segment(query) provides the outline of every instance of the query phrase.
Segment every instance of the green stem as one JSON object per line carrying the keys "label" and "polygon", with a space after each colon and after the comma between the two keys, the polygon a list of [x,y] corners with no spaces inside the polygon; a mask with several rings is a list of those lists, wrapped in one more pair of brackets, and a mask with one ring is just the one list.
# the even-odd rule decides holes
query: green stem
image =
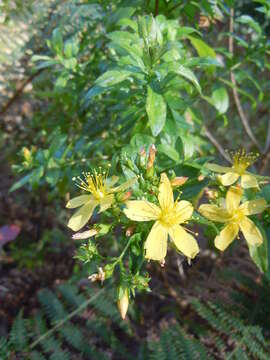
{"label": "green stem", "polygon": [[133,240],[131,236],[128,242],[120,255],[116,261],[115,264],[119,263],[121,261],[130,245]]}

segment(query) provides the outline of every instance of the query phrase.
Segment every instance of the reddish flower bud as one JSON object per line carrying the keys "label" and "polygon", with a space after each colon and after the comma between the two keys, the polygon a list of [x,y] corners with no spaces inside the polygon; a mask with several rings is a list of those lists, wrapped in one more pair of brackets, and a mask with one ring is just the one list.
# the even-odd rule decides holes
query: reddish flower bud
{"label": "reddish flower bud", "polygon": [[188,179],[188,177],[175,177],[175,178],[171,180],[171,184],[173,187],[177,187],[183,185]]}

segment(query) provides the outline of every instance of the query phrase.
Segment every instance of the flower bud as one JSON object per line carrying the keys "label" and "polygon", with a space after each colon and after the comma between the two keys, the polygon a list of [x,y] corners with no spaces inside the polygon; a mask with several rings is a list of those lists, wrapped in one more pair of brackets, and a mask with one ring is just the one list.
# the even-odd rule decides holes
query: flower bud
{"label": "flower bud", "polygon": [[154,144],[153,144],[150,146],[149,153],[147,166],[147,170],[151,169],[153,167],[155,159],[156,153],[157,152],[156,148]]}
{"label": "flower bud", "polygon": [[132,191],[127,191],[126,193],[122,194],[121,201],[125,202],[126,201],[132,196]]}
{"label": "flower bud", "polygon": [[188,177],[175,177],[175,178],[171,180],[171,184],[173,187],[177,187],[183,185],[188,179]]}
{"label": "flower bud", "polygon": [[78,232],[72,235],[72,239],[76,240],[81,239],[87,239],[91,237],[96,235],[99,232],[95,229],[89,229],[91,230],[87,230],[83,232]]}
{"label": "flower bud", "polygon": [[126,233],[125,233],[127,237],[129,237],[134,233],[135,227],[136,226],[131,226],[127,228]]}
{"label": "flower bud", "polygon": [[128,290],[126,289],[125,289],[123,294],[121,298],[117,301],[119,302],[117,303],[120,314],[123,320],[125,319],[127,313],[129,302]]}
{"label": "flower bud", "polygon": [[30,162],[32,158],[31,152],[28,148],[24,147],[23,146],[23,151],[22,149],[24,158],[27,162]]}
{"label": "flower bud", "polygon": [[145,167],[146,163],[146,152],[144,147],[142,148],[141,149],[139,155],[140,162],[140,166],[143,167]]}

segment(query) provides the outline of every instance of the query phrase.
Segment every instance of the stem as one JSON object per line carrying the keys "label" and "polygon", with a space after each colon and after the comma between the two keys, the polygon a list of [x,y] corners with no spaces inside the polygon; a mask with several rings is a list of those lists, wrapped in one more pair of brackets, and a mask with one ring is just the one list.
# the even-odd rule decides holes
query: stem
{"label": "stem", "polygon": [[[234,86],[232,90],[235,103],[238,113],[244,128],[246,132],[250,139],[257,148],[262,152],[262,149],[260,145],[257,141],[255,137],[249,124],[248,118],[244,112],[240,99],[237,89],[237,85],[235,77],[233,72],[231,69],[230,73],[231,81]],[[233,36],[232,36],[234,29],[234,10],[232,7],[230,10],[230,15],[229,31],[230,33],[228,46],[229,50],[233,58],[234,52],[234,47]]]}
{"label": "stem", "polygon": [[132,237],[130,237],[128,242],[122,252],[118,258],[115,263],[116,264],[121,261],[130,245],[133,240]]}
{"label": "stem", "polygon": [[105,290],[104,288],[83,303],[76,309],[63,319],[60,321],[52,328],[48,331],[42,335],[35,341],[28,347],[32,350],[35,347],[42,341],[48,337],[58,329],[62,326],[69,320],[77,314],[79,313],[100,296]]}
{"label": "stem", "polygon": [[156,17],[158,15],[159,11],[159,0],[155,0],[155,6],[154,17]]}
{"label": "stem", "polygon": [[230,158],[222,146],[209,130],[205,125],[203,128],[205,132],[206,137],[210,140],[210,141],[216,148],[222,156],[225,159],[229,162],[231,162]]}

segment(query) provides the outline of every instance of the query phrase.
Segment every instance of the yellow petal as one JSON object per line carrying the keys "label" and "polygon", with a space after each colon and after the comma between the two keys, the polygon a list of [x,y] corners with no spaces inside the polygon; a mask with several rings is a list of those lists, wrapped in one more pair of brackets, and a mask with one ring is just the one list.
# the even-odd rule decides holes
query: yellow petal
{"label": "yellow petal", "polygon": [[172,208],[174,205],[174,201],[172,187],[170,182],[166,174],[164,173],[161,174],[161,179],[159,187],[159,193],[158,198],[160,205],[162,209],[167,208]]}
{"label": "yellow petal", "polygon": [[94,198],[90,195],[83,195],[76,197],[72,199],[66,204],[66,208],[76,208],[85,204],[93,199]]}
{"label": "yellow petal", "polygon": [[244,189],[251,188],[259,187],[258,181],[257,180],[255,176],[251,174],[243,174],[241,178],[241,185]]}
{"label": "yellow petal", "polygon": [[205,165],[206,168],[212,171],[219,173],[224,173],[231,172],[232,168],[230,167],[226,167],[215,164],[214,164],[209,163]]}
{"label": "yellow petal", "polygon": [[245,238],[250,245],[257,246],[261,245],[263,243],[263,239],[262,235],[260,231],[256,226],[250,219],[245,216],[240,223],[240,228]]}
{"label": "yellow petal", "polygon": [[176,204],[177,220],[177,224],[182,223],[190,219],[192,215],[193,211],[193,207],[191,203],[187,201],[183,200]]}
{"label": "yellow petal", "polygon": [[222,184],[222,185],[227,186],[229,186],[236,182],[240,175],[234,172],[229,172],[223,175],[218,176],[218,178]]}
{"label": "yellow petal", "polygon": [[124,210],[125,215],[130,219],[136,221],[147,221],[156,220],[159,216],[161,211],[159,207],[156,205],[147,201],[133,200],[131,201],[127,201],[126,204],[127,207]]}
{"label": "yellow petal", "polygon": [[230,223],[225,227],[215,239],[215,247],[220,250],[223,251],[230,245],[237,235],[239,231],[239,226],[236,224]]}
{"label": "yellow petal", "polygon": [[200,206],[198,210],[203,216],[210,220],[223,223],[229,221],[230,217],[230,216],[227,210],[223,208],[221,208],[215,205],[208,204],[204,204]]}
{"label": "yellow petal", "polygon": [[240,209],[244,210],[244,214],[247,215],[252,215],[261,213],[265,210],[267,206],[267,201],[266,203],[265,199],[261,198],[262,199],[259,199],[248,201],[244,203],[240,206]]}
{"label": "yellow petal", "polygon": [[192,259],[197,255],[199,251],[199,247],[194,237],[186,232],[180,225],[177,225],[169,229],[169,233],[174,243],[178,249],[180,251],[187,257]]}
{"label": "yellow petal", "polygon": [[77,231],[81,229],[88,221],[93,213],[94,210],[97,205],[97,202],[94,201],[90,201],[79,209],[75,213],[70,219],[68,223],[68,227],[72,229],[73,231]]}
{"label": "yellow petal", "polygon": [[167,252],[167,241],[168,233],[166,229],[162,226],[161,226],[159,222],[156,222],[153,226],[149,234],[145,243],[144,247],[146,251],[145,258],[149,259],[154,260],[162,261],[165,257]]}
{"label": "yellow petal", "polygon": [[136,178],[131,178],[133,179],[130,179],[124,183],[114,188],[110,189],[110,192],[115,192],[113,193],[123,191],[129,188],[134,185],[135,181],[136,183]]}
{"label": "yellow petal", "polygon": [[231,186],[227,192],[226,197],[226,207],[229,213],[238,208],[240,204],[241,199],[243,192],[243,190],[239,187]]}
{"label": "yellow petal", "polygon": [[103,198],[99,200],[100,210],[99,208],[99,213],[106,211],[107,209],[111,207],[114,201],[114,195],[112,194],[108,195],[107,195]]}

